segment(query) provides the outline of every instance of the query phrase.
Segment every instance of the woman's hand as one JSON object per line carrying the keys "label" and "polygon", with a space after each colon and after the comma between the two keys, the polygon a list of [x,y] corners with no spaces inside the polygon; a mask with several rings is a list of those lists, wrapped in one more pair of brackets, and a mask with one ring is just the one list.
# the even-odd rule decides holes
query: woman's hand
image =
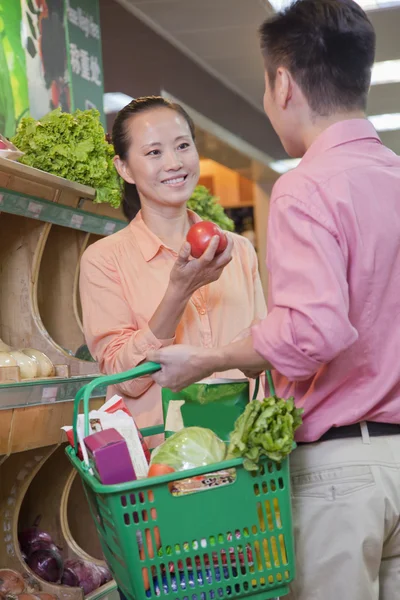
{"label": "woman's hand", "polygon": [[191,258],[190,254],[191,248],[188,242],[184,243],[170,275],[170,285],[178,291],[189,297],[198,289],[219,279],[223,270],[229,263],[232,259],[233,240],[232,236],[227,235],[228,243],[224,252],[217,256],[215,255],[219,242],[219,235],[212,238],[208,247],[201,257],[197,259]]}

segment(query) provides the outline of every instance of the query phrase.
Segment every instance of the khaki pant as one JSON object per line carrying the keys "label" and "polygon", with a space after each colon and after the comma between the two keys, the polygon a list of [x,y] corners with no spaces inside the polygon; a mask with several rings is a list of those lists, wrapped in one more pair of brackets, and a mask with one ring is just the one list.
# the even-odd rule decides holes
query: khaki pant
{"label": "khaki pant", "polygon": [[355,438],[327,441],[298,447],[291,456],[292,493],[297,569],[297,575],[290,594],[283,600],[400,600],[400,434],[391,436]]}

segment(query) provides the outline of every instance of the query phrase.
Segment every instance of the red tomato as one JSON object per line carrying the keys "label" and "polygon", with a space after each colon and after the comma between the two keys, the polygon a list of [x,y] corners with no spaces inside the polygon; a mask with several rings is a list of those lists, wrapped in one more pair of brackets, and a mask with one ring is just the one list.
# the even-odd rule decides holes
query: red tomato
{"label": "red tomato", "polygon": [[213,236],[218,235],[220,238],[219,244],[215,255],[221,254],[226,249],[228,241],[227,237],[219,226],[209,221],[201,221],[201,222],[194,224],[190,229],[187,235],[187,240],[191,246],[191,255],[195,258],[200,258],[207,248]]}
{"label": "red tomato", "polygon": [[174,472],[175,470],[172,468],[166,465],[162,464],[152,464],[149,469],[148,473],[148,477],[154,477],[169,474]]}

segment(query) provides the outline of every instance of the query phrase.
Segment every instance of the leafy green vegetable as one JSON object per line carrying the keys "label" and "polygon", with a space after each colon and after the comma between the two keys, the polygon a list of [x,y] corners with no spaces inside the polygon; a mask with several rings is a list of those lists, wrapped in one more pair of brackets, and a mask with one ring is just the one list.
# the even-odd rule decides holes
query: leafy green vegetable
{"label": "leafy green vegetable", "polygon": [[22,119],[12,140],[15,146],[25,153],[20,159],[22,163],[79,183],[96,188],[96,197],[95,202],[107,202],[116,208],[121,204],[121,188],[120,179],[114,167],[113,162],[114,151],[113,146],[106,141],[104,130],[99,119],[100,113],[95,109],[82,111],[77,110],[72,114],[63,112],[58,108],[48,114],[39,121],[34,120],[31,116]]}
{"label": "leafy green vegetable", "polygon": [[167,465],[178,471],[180,471],[216,463],[224,460],[226,453],[226,445],[210,429],[198,427],[186,427],[175,433],[153,451],[151,459],[151,464],[160,464]]}
{"label": "leafy green vegetable", "polygon": [[225,213],[224,209],[218,202],[217,198],[211,194],[211,192],[204,186],[199,185],[195,189],[191,197],[188,202],[188,208],[196,213],[204,220],[212,221],[218,225],[223,229],[229,231],[234,231],[234,223]]}
{"label": "leafy green vegetable", "polygon": [[275,461],[280,461],[290,453],[293,447],[294,437],[294,432],[302,423],[301,415],[304,409],[296,409],[293,397],[286,400],[275,397],[269,397],[261,402],[254,400],[248,404],[243,414],[237,419],[234,430],[231,435],[228,451],[228,458],[244,457],[244,467],[248,470],[257,470],[260,458],[264,455]]}

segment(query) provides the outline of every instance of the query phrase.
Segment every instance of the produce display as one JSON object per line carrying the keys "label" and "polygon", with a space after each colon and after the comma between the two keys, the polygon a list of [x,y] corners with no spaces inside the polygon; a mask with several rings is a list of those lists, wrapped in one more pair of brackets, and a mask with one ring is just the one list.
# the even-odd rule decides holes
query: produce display
{"label": "produce display", "polygon": [[221,227],[221,229],[229,231],[234,231],[234,222],[226,215],[222,206],[218,201],[205,186],[199,185],[195,189],[188,203],[188,208],[196,213],[204,220],[211,221]]}
{"label": "produce display", "polygon": [[115,207],[119,207],[121,200],[121,190],[120,179],[113,165],[114,148],[107,142],[104,129],[99,119],[100,115],[98,111],[93,109],[83,111],[77,110],[72,114],[64,112],[59,108],[48,114],[38,121],[30,117],[24,117],[19,124],[16,134],[11,141],[24,154],[18,159],[21,163],[85,185],[90,186],[96,189],[96,195],[95,202],[106,202]]}
{"label": "produce display", "polygon": [[190,228],[186,238],[191,246],[191,255],[195,258],[200,258],[207,248],[211,240],[215,236],[219,236],[219,243],[215,254],[218,255],[222,253],[226,249],[228,241],[225,234],[218,225],[209,221],[202,221],[195,224]]}
{"label": "produce display", "polygon": [[28,380],[38,378],[46,378],[55,376],[55,367],[49,358],[41,351],[31,348],[26,348],[19,350],[12,348],[0,340],[0,367],[18,367],[20,372],[21,379]]}
{"label": "produce display", "polygon": [[19,572],[9,569],[0,569],[0,599],[5,600],[59,600],[59,598],[52,594],[41,592],[39,586],[33,579],[28,576],[22,576]]}
{"label": "produce display", "polygon": [[62,549],[57,546],[49,533],[39,528],[40,517],[38,517],[33,526],[20,532],[18,537],[22,556],[29,567],[39,578],[52,583],[74,587],[81,587],[85,595],[92,592],[112,579],[111,573],[106,566],[100,566],[78,559],[71,559],[63,560]]}

